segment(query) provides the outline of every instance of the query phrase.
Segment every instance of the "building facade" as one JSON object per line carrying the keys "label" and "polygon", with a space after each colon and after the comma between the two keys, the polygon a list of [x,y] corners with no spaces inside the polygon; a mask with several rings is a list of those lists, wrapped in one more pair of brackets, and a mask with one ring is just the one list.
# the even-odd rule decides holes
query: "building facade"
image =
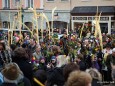
{"label": "building facade", "polygon": [[[115,0],[44,0],[44,9],[46,14],[50,20],[51,22],[51,9],[54,9],[52,8],[57,7],[57,10],[56,8],[55,13],[58,13],[58,18],[53,21],[58,23],[57,25],[59,25],[59,20],[61,22],[66,22],[66,24],[69,24],[71,29],[74,31],[78,28],[81,23],[86,23],[90,21],[92,24],[93,26],[93,24],[97,10],[98,8],[98,13],[102,12],[101,18],[100,21],[100,25],[103,33],[104,32],[111,34],[112,30],[115,30]],[[61,27],[62,26],[58,26],[54,25],[54,28],[62,28],[62,29],[66,27],[64,25]]]}
{"label": "building facade", "polygon": [[[69,27],[70,25],[70,21],[71,13],[70,15],[71,9],[71,5],[70,7],[71,3],[71,0],[44,0],[44,11],[49,20],[50,24],[50,27],[52,25],[51,21],[55,22],[53,23],[53,27],[50,28],[59,29],[60,31],[60,28],[63,32],[63,29],[66,29],[68,24]],[[54,12],[53,18],[54,17],[52,21],[52,10],[56,7],[57,8]]]}
{"label": "building facade", "polygon": [[[69,30],[71,30],[75,31],[78,27],[80,24],[89,22],[89,20],[92,24],[93,26],[95,16],[97,12],[97,8],[98,9],[98,13],[102,12],[100,23],[100,24],[102,31],[102,32],[106,32],[110,34],[111,34],[112,30],[115,30],[115,0],[0,0],[0,28],[8,28],[8,24],[11,24],[12,26],[12,22],[14,19],[16,13],[20,10],[16,8],[18,7],[20,2],[22,3],[22,7],[23,7],[22,11],[23,15],[22,17],[23,23],[27,25],[30,28],[32,28],[33,23],[34,23],[32,18],[34,13],[27,8],[33,7],[31,8],[37,9],[37,13],[42,13],[42,11],[46,15],[49,22],[51,28],[53,28],[61,29],[62,30],[68,26],[69,28]],[[47,29],[47,24],[45,19],[44,18],[41,24],[41,17],[38,18],[38,23],[39,29],[43,26],[42,28]],[[54,15],[53,15],[52,14],[52,10],[56,7],[57,8],[54,12]],[[52,22],[53,21],[53,26],[53,27],[52,26]],[[52,17],[53,16],[53,20],[52,19]]]}
{"label": "building facade", "polygon": [[[43,12],[43,0],[0,0],[0,28],[3,29],[3,30],[8,28],[8,27],[12,28],[13,22],[15,19],[15,27],[16,25],[15,30],[16,28],[18,29],[19,22],[18,21],[20,20],[16,20],[16,17],[19,11],[21,11],[22,15],[21,14],[21,19],[22,23],[23,23],[28,27],[31,29],[33,26],[33,19],[32,19],[34,14],[33,11],[32,11],[28,8],[31,8],[36,9],[37,13]],[[25,28],[27,28],[23,26],[23,30]],[[19,9],[20,8],[22,9]]]}

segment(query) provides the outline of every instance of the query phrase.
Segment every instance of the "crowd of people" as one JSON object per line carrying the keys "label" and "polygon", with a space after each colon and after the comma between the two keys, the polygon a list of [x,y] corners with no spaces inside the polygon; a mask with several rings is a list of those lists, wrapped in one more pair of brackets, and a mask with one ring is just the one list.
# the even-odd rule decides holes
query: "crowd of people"
{"label": "crowd of people", "polygon": [[59,38],[44,36],[44,39],[40,40],[38,44],[38,42],[35,37],[30,38],[28,34],[26,32],[21,43],[16,37],[17,41],[13,44],[10,44],[10,46],[5,45],[4,40],[0,42],[0,86],[104,86],[102,85],[111,86],[115,86],[115,34],[111,34],[111,35],[103,33],[102,35],[103,45],[103,49],[101,48],[100,41],[99,37],[95,37],[94,34],[89,31],[87,33],[83,33],[81,39],[79,33],[74,32],[68,35],[65,32],[62,37]]}

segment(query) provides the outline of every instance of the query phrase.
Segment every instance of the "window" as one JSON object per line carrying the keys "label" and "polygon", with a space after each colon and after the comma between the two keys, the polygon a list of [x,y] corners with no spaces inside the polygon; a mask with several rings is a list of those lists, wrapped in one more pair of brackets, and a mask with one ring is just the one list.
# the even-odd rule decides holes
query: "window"
{"label": "window", "polygon": [[15,2],[20,2],[20,0],[15,0]]}
{"label": "window", "polygon": [[3,0],[3,8],[10,8],[10,0]]}
{"label": "window", "polygon": [[44,1],[42,0],[40,0],[40,9],[43,9],[44,7]]}
{"label": "window", "polygon": [[15,0],[15,3],[19,3],[21,1],[19,0]]}
{"label": "window", "polygon": [[33,9],[33,0],[26,0],[26,7],[28,8],[32,7]]}
{"label": "window", "polygon": [[4,21],[3,24],[3,28],[7,28],[10,27],[10,22],[6,21]]}
{"label": "window", "polygon": [[55,1],[53,0],[46,0],[49,1]]}
{"label": "window", "polygon": [[70,1],[68,0],[60,0],[63,1]]}
{"label": "window", "polygon": [[80,0],[84,2],[86,1],[86,2],[91,0]]}
{"label": "window", "polygon": [[20,4],[20,0],[15,0],[15,6],[18,6]]}
{"label": "window", "polygon": [[[32,32],[32,22],[25,22],[25,24]],[[24,27],[25,30],[28,30],[26,29],[28,28]]]}

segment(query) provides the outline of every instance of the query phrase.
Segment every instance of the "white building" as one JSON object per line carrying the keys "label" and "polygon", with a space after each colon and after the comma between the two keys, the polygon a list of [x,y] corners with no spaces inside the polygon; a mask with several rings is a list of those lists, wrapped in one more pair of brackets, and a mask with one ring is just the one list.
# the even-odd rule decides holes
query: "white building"
{"label": "white building", "polygon": [[111,34],[111,30],[115,30],[115,0],[44,0],[44,11],[48,17],[49,21],[52,21],[51,10],[56,7],[58,8],[55,11],[55,16],[58,12],[58,16],[57,19],[54,20],[54,27],[52,28],[57,28],[61,29],[66,28],[67,24],[72,25],[69,27],[73,30],[76,30],[78,28],[79,24],[86,22],[93,22],[97,11],[97,7],[98,7],[98,11],[99,13],[102,12],[100,23],[100,24],[102,31],[102,32],[106,32],[110,34]]}

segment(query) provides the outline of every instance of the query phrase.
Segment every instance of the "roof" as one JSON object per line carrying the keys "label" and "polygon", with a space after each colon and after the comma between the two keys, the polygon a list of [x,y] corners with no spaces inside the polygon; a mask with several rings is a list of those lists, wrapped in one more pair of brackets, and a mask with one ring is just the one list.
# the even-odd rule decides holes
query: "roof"
{"label": "roof", "polygon": [[[71,10],[71,14],[79,14],[77,15],[86,14],[96,14],[97,10],[97,6],[83,6],[81,7],[74,7],[72,11]],[[115,14],[115,6],[98,6],[98,13],[102,12],[102,14]]]}

